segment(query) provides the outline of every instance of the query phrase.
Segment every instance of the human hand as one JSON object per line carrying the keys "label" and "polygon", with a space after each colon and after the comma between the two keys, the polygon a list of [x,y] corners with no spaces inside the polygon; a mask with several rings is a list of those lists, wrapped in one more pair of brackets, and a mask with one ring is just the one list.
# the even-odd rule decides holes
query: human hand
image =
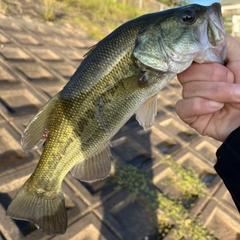
{"label": "human hand", "polygon": [[177,102],[175,106],[175,109],[180,118],[187,124],[193,128],[202,135],[207,135],[219,141],[224,141],[230,133],[240,125],[240,43],[232,37],[228,35],[227,37],[228,59],[226,66],[215,63],[201,64],[193,63],[191,67],[178,75],[178,79],[183,87],[182,96],[184,98]]}

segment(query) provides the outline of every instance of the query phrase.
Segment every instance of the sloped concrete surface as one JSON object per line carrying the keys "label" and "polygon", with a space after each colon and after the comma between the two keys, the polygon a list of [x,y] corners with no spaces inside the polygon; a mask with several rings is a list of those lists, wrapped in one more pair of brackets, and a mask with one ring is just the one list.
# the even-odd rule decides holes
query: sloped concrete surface
{"label": "sloped concrete surface", "polygon": [[[46,236],[42,231],[36,230],[33,224],[22,221],[14,221],[4,215],[11,200],[18,190],[33,171],[39,159],[40,150],[26,154],[22,152],[20,144],[21,134],[29,121],[42,105],[60,90],[66,83],[79,65],[88,48],[96,42],[80,30],[65,26],[61,27],[40,23],[27,19],[20,19],[1,16],[0,21],[0,239],[14,240],[25,239],[84,239],[88,240],[103,239],[156,239],[155,235],[149,230],[151,224],[138,201],[132,201],[128,194],[126,189],[116,190],[116,184],[111,183],[109,179],[90,184],[82,183],[68,174],[64,181],[63,188],[65,194],[68,217],[68,229],[65,235],[55,236]],[[158,94],[158,113],[154,125],[150,131],[145,132],[133,118],[125,125],[112,141],[112,149],[113,157],[123,165],[131,164],[146,171],[152,180],[153,188],[164,191],[161,185],[161,180],[167,175],[167,169],[162,167],[160,159],[169,153],[173,159],[185,167],[190,167],[197,171],[201,176],[210,176],[208,188],[213,198],[200,198],[190,211],[192,216],[200,213],[205,227],[214,232],[218,239],[229,240],[240,239],[240,218],[228,192],[213,168],[216,159],[215,152],[219,143],[208,138],[200,136],[179,120],[174,111],[174,104],[181,96],[181,86],[174,80]]]}

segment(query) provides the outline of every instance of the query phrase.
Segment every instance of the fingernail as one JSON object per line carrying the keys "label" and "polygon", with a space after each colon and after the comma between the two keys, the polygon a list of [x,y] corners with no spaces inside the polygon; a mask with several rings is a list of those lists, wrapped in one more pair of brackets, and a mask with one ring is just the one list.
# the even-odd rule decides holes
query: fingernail
{"label": "fingernail", "polygon": [[233,93],[236,99],[240,99],[240,85],[237,84],[234,86]]}
{"label": "fingernail", "polygon": [[221,103],[209,100],[208,103],[209,108],[214,109],[214,110],[221,109],[224,105],[225,104]]}

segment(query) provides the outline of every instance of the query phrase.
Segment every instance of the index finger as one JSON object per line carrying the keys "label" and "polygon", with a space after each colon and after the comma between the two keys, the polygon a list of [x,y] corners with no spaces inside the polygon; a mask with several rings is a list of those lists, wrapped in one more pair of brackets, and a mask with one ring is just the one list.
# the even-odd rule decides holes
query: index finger
{"label": "index finger", "polygon": [[227,45],[227,51],[228,49],[227,58],[228,58],[227,67],[217,63],[207,63],[201,64],[193,63],[190,68],[179,74],[177,76],[181,84],[183,84],[190,81],[197,80],[203,81],[222,82],[229,82],[233,83],[235,81],[233,72],[236,74],[240,75],[240,71],[239,67],[240,61],[240,44],[236,39],[229,35],[228,34],[226,39]]}
{"label": "index finger", "polygon": [[217,63],[205,63],[203,64],[193,63],[190,68],[189,68],[183,72],[177,75],[178,79],[182,85],[183,84],[184,84],[191,81],[201,81],[220,82],[234,82],[234,76],[233,74],[229,69],[222,65]]}

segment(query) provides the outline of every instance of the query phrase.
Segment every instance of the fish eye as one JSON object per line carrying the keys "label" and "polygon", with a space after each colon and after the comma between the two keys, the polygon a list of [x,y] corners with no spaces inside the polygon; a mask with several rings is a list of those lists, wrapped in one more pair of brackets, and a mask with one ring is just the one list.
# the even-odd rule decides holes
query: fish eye
{"label": "fish eye", "polygon": [[184,23],[193,23],[195,21],[196,15],[194,11],[190,10],[187,10],[183,12],[182,11],[181,18]]}

